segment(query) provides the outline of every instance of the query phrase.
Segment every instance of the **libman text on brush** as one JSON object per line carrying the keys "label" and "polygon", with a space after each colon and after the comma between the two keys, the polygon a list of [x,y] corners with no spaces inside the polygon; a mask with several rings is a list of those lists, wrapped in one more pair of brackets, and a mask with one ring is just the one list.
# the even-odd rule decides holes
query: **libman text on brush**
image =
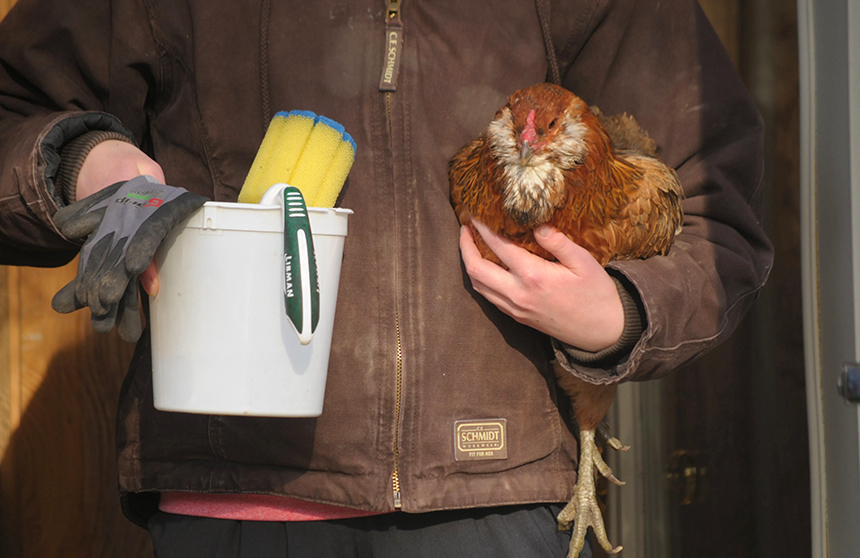
{"label": "libman text on brush", "polygon": [[277,112],[271,123],[253,163],[239,196],[239,201],[245,203],[258,203],[267,189],[274,184],[287,183],[300,189],[309,207],[333,207],[355,158],[355,143],[339,123],[309,111]]}

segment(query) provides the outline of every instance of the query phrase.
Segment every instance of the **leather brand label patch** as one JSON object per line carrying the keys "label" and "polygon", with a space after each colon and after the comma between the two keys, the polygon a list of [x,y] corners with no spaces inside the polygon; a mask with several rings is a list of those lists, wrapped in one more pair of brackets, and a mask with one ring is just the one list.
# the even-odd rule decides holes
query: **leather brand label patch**
{"label": "leather brand label patch", "polygon": [[392,92],[396,91],[403,50],[403,28],[398,16],[395,20],[389,20],[386,24],[386,39],[385,54],[382,71],[379,84],[379,91],[384,92]]}
{"label": "leather brand label patch", "polygon": [[460,461],[499,459],[507,459],[506,419],[485,419],[480,420],[464,420],[455,422],[454,428],[455,444],[455,460]]}

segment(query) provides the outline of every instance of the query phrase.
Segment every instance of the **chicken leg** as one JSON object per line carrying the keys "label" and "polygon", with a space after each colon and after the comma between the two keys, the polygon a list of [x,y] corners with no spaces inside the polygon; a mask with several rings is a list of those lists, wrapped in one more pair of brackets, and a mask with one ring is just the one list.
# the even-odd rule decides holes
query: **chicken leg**
{"label": "chicken leg", "polygon": [[[573,497],[558,516],[558,525],[560,530],[568,530],[574,524],[567,558],[577,558],[584,545],[585,538],[588,527],[592,527],[598,542],[608,554],[616,554],[622,550],[621,546],[615,547],[609,542],[602,515],[598,505],[595,484],[595,469],[611,482],[619,486],[624,484],[613,473],[602,457],[595,441],[596,431],[600,430],[601,423],[615,396],[616,385],[593,385],[576,378],[556,364],[556,374],[560,385],[570,397],[575,417],[580,429],[580,451],[578,475]],[[610,446],[617,450],[626,451],[629,447],[623,446],[619,440],[601,431]]]}
{"label": "chicken leg", "polygon": [[[577,558],[583,547],[587,529],[591,526],[599,543],[610,554],[616,554],[622,550],[621,546],[615,547],[609,542],[596,496],[594,467],[611,482],[620,486],[626,484],[615,477],[611,469],[602,458],[595,442],[595,430],[580,430],[580,457],[577,483],[574,490],[574,496],[561,512],[558,517],[559,530],[567,530],[573,521],[573,530],[567,558]],[[611,446],[620,450],[630,449],[613,438],[617,445],[608,440]]]}

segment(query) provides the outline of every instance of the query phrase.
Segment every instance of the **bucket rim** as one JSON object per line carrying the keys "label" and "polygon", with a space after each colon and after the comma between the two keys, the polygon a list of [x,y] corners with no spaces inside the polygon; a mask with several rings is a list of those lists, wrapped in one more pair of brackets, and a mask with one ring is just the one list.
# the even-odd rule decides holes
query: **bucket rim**
{"label": "bucket rim", "polygon": [[[281,205],[250,204],[234,202],[208,201],[200,208],[191,214],[185,222],[177,226],[174,232],[178,234],[185,230],[261,232],[282,234],[284,225]],[[310,207],[307,209],[314,235],[321,234],[326,235],[347,236],[348,217],[354,213],[351,209]]]}
{"label": "bucket rim", "polygon": [[[235,208],[238,209],[257,211],[262,211],[279,210],[281,206],[276,204],[255,204],[235,202],[219,201],[210,200],[204,203],[204,207],[221,207],[231,209]],[[354,214],[353,210],[347,208],[337,207],[330,208],[328,207],[323,207],[307,206],[308,211],[312,213],[329,213],[333,212],[337,214]]]}

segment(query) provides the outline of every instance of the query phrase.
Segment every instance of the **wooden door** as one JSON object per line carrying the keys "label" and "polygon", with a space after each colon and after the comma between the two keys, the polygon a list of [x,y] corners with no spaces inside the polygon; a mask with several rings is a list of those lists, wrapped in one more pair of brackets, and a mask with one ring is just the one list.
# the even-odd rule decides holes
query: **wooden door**
{"label": "wooden door", "polygon": [[632,558],[810,557],[812,543],[810,467],[805,384],[800,239],[799,99],[797,9],[794,0],[699,0],[762,112],[766,129],[765,213],[763,224],[775,246],[775,261],[769,282],[737,331],[726,343],[689,366],[653,383],[621,385],[613,412],[619,438],[634,446],[627,454],[608,453],[613,467],[628,484],[622,488],[609,487],[610,540],[625,546],[623,555]]}
{"label": "wooden door", "polygon": [[800,156],[797,10],[795,0],[705,0],[700,2],[713,22],[761,111],[766,127],[765,213],[763,224],[775,246],[775,262],[768,284],[737,332],[727,343],[691,366],[674,374],[666,383],[667,418],[670,454],[686,451],[701,473],[699,494],[683,506],[679,495],[673,498],[673,556],[774,558],[810,556],[811,550],[809,445],[805,387],[800,245]]}
{"label": "wooden door", "polygon": [[[766,124],[765,214],[763,224],[775,246],[775,262],[768,284],[737,332],[722,346],[691,365],[662,380],[667,432],[665,463],[670,491],[669,512],[671,526],[668,544],[673,557],[717,558],[727,556],[758,558],[807,557],[811,553],[809,444],[806,405],[800,248],[799,84],[798,80],[797,9],[794,0],[700,0],[759,107]],[[683,474],[693,468],[693,484]]]}
{"label": "wooden door", "polygon": [[86,311],[62,317],[50,308],[52,294],[74,276],[75,263],[60,269],[0,268],[0,325],[2,365],[0,392],[2,419],[0,423],[0,476],[2,532],[0,555],[9,558],[110,557],[123,558],[152,555],[147,533],[123,518],[118,502],[115,462],[115,419],[119,389],[131,355],[132,346],[123,342],[113,333],[101,336],[92,332]]}

